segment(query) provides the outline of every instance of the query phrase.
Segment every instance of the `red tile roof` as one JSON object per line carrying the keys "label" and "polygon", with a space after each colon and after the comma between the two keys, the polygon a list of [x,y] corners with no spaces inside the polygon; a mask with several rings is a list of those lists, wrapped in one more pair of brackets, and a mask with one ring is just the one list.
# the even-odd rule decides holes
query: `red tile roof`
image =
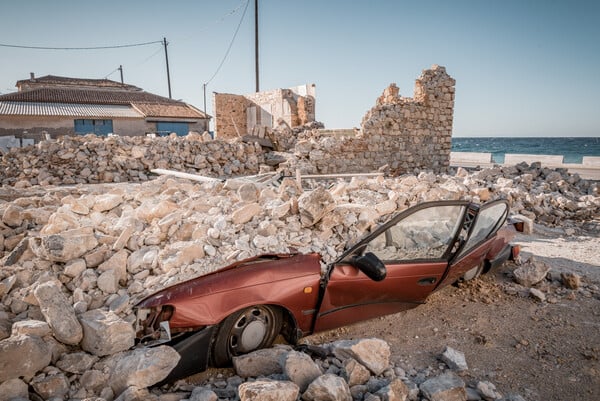
{"label": "red tile roof", "polygon": [[82,89],[58,87],[43,87],[34,89],[0,95],[0,102],[6,101],[15,102],[58,103],[108,105],[126,105],[134,107],[147,117],[192,118],[200,119],[209,118],[207,114],[184,102],[174,100],[139,90],[124,90]]}
{"label": "red tile roof", "polygon": [[56,86],[63,86],[92,87],[108,89],[113,88],[117,89],[136,90],[142,90],[134,85],[125,84],[107,79],[98,79],[76,78],[64,77],[51,75],[47,75],[42,77],[17,81],[16,85],[19,89],[22,86],[29,88],[41,87],[49,85]]}

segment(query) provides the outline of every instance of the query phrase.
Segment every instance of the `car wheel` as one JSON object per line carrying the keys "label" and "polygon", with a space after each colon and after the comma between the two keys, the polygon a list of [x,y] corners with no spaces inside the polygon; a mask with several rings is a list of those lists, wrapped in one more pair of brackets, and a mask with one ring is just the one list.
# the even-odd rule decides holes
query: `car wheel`
{"label": "car wheel", "polygon": [[463,282],[472,280],[478,277],[479,277],[482,272],[484,267],[484,263],[482,261],[481,263],[463,274],[463,276],[458,280]]}
{"label": "car wheel", "polygon": [[270,346],[279,333],[282,323],[281,312],[278,308],[268,306],[260,305],[255,306],[236,312],[224,319],[220,325],[213,343],[212,356],[213,362],[216,367],[221,367],[229,365],[232,357],[248,353],[252,351]]}

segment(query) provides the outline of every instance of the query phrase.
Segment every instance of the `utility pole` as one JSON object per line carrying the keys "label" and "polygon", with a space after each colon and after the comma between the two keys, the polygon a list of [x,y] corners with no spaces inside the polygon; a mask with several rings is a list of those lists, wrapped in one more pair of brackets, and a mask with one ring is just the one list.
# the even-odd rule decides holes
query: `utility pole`
{"label": "utility pole", "polygon": [[203,90],[204,104],[204,108],[203,110],[206,114],[206,85],[208,84],[204,83],[203,86]]}
{"label": "utility pole", "polygon": [[172,98],[171,89],[170,75],[169,68],[168,56],[167,47],[168,43],[165,36],[164,36],[163,41],[164,48],[166,63],[167,76],[168,86],[169,97],[170,99]]}
{"label": "utility pole", "polygon": [[256,92],[259,92],[260,89],[259,84],[259,49],[258,26],[258,0],[255,0],[255,68],[256,88]]}
{"label": "utility pole", "polygon": [[120,75],[121,83],[124,84],[123,73],[123,68],[121,64],[118,69],[119,69],[120,73]]}

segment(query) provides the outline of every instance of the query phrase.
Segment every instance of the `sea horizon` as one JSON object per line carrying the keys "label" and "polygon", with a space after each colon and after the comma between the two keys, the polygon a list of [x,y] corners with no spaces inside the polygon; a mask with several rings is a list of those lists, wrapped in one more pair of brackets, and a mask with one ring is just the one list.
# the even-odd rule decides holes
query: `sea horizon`
{"label": "sea horizon", "polygon": [[504,136],[500,137],[452,137],[452,152],[461,152],[492,153],[492,162],[499,163],[504,163],[504,154],[524,154],[547,155],[563,155],[563,163],[581,163],[584,156],[600,157],[600,137],[507,137]]}

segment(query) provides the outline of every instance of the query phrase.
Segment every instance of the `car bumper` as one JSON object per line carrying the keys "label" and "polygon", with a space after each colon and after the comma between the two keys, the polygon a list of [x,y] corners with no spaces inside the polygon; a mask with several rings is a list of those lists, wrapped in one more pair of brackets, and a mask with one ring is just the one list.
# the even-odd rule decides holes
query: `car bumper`
{"label": "car bumper", "polygon": [[177,365],[159,385],[175,381],[205,370],[208,368],[210,359],[210,347],[214,332],[217,326],[208,326],[198,331],[186,336],[181,339],[175,338],[172,343],[166,343],[177,351],[181,357]]}

